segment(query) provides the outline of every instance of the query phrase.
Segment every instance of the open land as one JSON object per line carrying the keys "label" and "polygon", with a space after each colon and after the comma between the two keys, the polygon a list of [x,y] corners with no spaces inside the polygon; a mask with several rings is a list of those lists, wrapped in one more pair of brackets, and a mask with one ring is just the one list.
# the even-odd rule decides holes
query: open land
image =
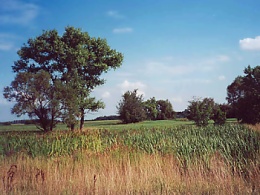
{"label": "open land", "polygon": [[223,126],[210,125],[206,127],[195,127],[192,122],[184,120],[169,120],[167,121],[146,121],[134,124],[121,124],[117,121],[87,121],[83,132],[76,131],[74,132],[68,131],[64,125],[60,124],[54,132],[44,134],[36,130],[35,125],[22,125],[0,126],[0,173],[1,179],[0,190],[1,194],[128,194],[260,194],[260,135],[259,126],[251,127],[230,122]]}

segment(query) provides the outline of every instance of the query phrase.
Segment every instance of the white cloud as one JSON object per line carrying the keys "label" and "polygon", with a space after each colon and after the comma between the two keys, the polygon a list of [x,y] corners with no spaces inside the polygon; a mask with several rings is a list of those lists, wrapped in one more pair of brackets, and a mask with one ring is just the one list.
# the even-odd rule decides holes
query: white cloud
{"label": "white cloud", "polygon": [[0,39],[0,50],[4,51],[8,51],[13,49],[14,47],[13,43],[7,42],[2,42]]}
{"label": "white cloud", "polygon": [[222,81],[226,79],[227,78],[223,75],[222,75],[218,77],[218,80]]}
{"label": "white cloud", "polygon": [[125,27],[127,28],[117,28],[113,29],[113,33],[118,34],[125,33],[129,33],[133,32],[133,29],[129,27]]}
{"label": "white cloud", "polygon": [[217,56],[217,61],[222,62],[226,62],[230,61],[230,57],[226,55],[221,55]]}
{"label": "white cloud", "polygon": [[106,13],[109,17],[111,17],[117,19],[121,19],[125,17],[118,12],[118,11],[111,10]]}
{"label": "white cloud", "polygon": [[183,103],[184,102],[183,98],[179,97],[174,97],[176,98],[172,98],[172,101],[175,103]]}
{"label": "white cloud", "polygon": [[188,65],[177,65],[174,63],[167,63],[163,61],[147,61],[146,64],[145,71],[141,71],[144,72],[147,74],[158,75],[180,75],[187,74],[193,71],[193,69],[195,69]]}
{"label": "white cloud", "polygon": [[154,75],[167,76],[171,75],[172,76],[177,76],[190,75],[193,73],[206,73],[214,71],[220,64],[223,64],[230,61],[231,60],[229,56],[225,55],[217,55],[213,56],[204,58],[197,58],[191,59],[193,58],[182,59],[176,58],[169,56],[159,59],[154,59],[148,60],[144,62],[145,66],[143,70],[141,70],[141,72],[145,72],[147,74]]}
{"label": "white cloud", "polygon": [[229,56],[225,55],[217,55],[215,56],[210,57],[208,58],[202,59],[202,61],[201,62],[205,64],[207,64],[207,66],[213,67],[211,66],[217,65],[221,63],[225,63],[230,61],[231,60]]}
{"label": "white cloud", "polygon": [[18,39],[20,38],[12,34],[4,33],[0,33],[0,51],[5,51],[16,50],[17,48],[15,47],[15,43],[17,39]]}
{"label": "white cloud", "polygon": [[7,0],[5,1],[1,1],[1,5],[0,10],[1,11],[0,18],[0,23],[5,24],[18,24],[23,25],[31,23],[37,16],[38,15],[39,7],[31,3],[26,3],[21,1],[15,0]]}
{"label": "white cloud", "polygon": [[102,94],[102,98],[109,98],[111,96],[110,92],[107,91]]}
{"label": "white cloud", "polygon": [[119,86],[121,90],[122,94],[129,90],[132,91],[135,89],[138,89],[137,93],[138,95],[142,95],[145,96],[145,92],[144,91],[146,87],[146,85],[139,81],[135,82],[130,82],[127,80],[126,79],[123,83],[119,84]]}
{"label": "white cloud", "polygon": [[240,40],[239,39],[240,48],[244,50],[260,50],[260,36],[256,36],[255,38],[247,38]]}

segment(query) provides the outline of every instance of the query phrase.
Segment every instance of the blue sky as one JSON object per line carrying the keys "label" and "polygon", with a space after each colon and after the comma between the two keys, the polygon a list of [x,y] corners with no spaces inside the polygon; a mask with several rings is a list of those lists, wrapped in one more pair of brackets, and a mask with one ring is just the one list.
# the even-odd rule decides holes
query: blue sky
{"label": "blue sky", "polygon": [[[61,35],[66,26],[74,26],[87,32],[93,37],[105,38],[111,47],[124,54],[124,61],[121,68],[103,75],[107,81],[104,85],[95,89],[92,95],[105,102],[106,108],[94,114],[89,114],[86,118],[91,119],[99,116],[117,114],[116,106],[120,100],[122,95],[125,91],[137,88],[140,94],[146,99],[153,97],[157,99],[169,99],[175,111],[181,111],[187,108],[188,102],[194,97],[213,97],[217,103],[226,103],[226,87],[239,75],[243,75],[244,68],[249,64],[253,67],[260,64],[260,27],[259,23],[260,11],[260,0],[165,0],[109,0],[76,0],[72,1],[58,0],[0,0],[0,84],[1,94],[4,87],[9,85],[14,78],[11,67],[14,61],[18,59],[16,52],[30,38],[40,35],[43,30],[57,29]],[[8,102],[0,94],[0,121],[14,120],[16,117],[9,112],[13,104]]]}

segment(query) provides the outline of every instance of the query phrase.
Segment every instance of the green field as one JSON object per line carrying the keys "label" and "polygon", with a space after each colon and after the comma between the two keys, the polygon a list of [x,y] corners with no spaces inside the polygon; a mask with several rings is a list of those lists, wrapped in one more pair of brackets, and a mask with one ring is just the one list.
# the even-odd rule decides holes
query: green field
{"label": "green field", "polygon": [[[1,188],[5,193],[16,192],[20,194],[32,194],[36,191],[40,194],[191,194],[245,194],[260,193],[259,181],[260,177],[260,133],[246,126],[237,124],[231,119],[225,126],[216,126],[212,124],[206,127],[196,127],[192,122],[184,120],[169,120],[165,121],[146,121],[134,124],[122,124],[118,121],[87,121],[83,132],[76,131],[74,132],[68,131],[64,125],[60,124],[54,132],[43,134],[32,125],[23,125],[1,126],[0,149],[0,164],[3,181]],[[13,165],[17,166],[17,182],[13,183],[6,179]],[[38,182],[40,173],[42,182],[40,186]]]}
{"label": "green field", "polygon": [[[184,125],[194,125],[194,122],[185,120],[186,119],[178,119],[174,120],[164,120],[150,121],[146,121],[138,123],[126,124],[122,124],[121,121],[117,120],[94,121],[86,121],[84,125],[86,129],[90,128],[91,129],[103,129],[114,130],[135,129],[145,128],[162,127],[168,127]],[[20,131],[18,132],[25,131],[39,131],[35,125],[14,124],[16,125],[0,125],[0,132],[15,131]],[[59,123],[55,129],[56,130],[68,130],[68,129],[65,124]],[[236,119],[229,119],[228,118],[227,123],[236,123]]]}
{"label": "green field", "polygon": [[[178,120],[171,120],[151,121],[146,121],[138,123],[128,124],[122,124],[121,121],[117,120],[113,120],[95,121],[86,121],[84,125],[86,129],[87,128],[103,129],[116,130],[129,129],[145,127],[147,128],[156,126],[157,127],[168,127],[178,125],[190,125],[194,123],[190,121],[180,120],[182,119]],[[7,131],[39,131],[35,125],[13,124],[15,125],[0,125],[0,131],[4,132]],[[66,130],[68,129],[65,124],[59,123],[55,129],[56,130]]]}

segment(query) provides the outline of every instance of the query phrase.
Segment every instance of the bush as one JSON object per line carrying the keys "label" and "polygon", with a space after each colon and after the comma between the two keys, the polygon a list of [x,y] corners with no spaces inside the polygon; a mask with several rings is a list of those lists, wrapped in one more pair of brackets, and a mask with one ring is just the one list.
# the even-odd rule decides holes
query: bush
{"label": "bush", "polygon": [[188,117],[189,119],[194,121],[195,122],[197,126],[207,126],[211,118],[213,113],[214,101],[212,98],[204,98],[203,100],[199,99],[195,99],[189,102],[190,104],[188,107],[189,114]]}
{"label": "bush", "polygon": [[212,120],[214,120],[214,124],[217,125],[224,125],[226,121],[226,113],[223,111],[222,111],[220,106],[216,104],[214,110],[213,117],[212,115]]}
{"label": "bush", "polygon": [[138,95],[137,93],[137,89],[136,88],[133,92],[129,91],[128,91],[121,97],[124,98],[120,101],[118,106],[117,107],[120,120],[121,120],[125,123],[134,123],[142,121],[146,119],[146,116],[143,104],[143,99],[142,95]]}

